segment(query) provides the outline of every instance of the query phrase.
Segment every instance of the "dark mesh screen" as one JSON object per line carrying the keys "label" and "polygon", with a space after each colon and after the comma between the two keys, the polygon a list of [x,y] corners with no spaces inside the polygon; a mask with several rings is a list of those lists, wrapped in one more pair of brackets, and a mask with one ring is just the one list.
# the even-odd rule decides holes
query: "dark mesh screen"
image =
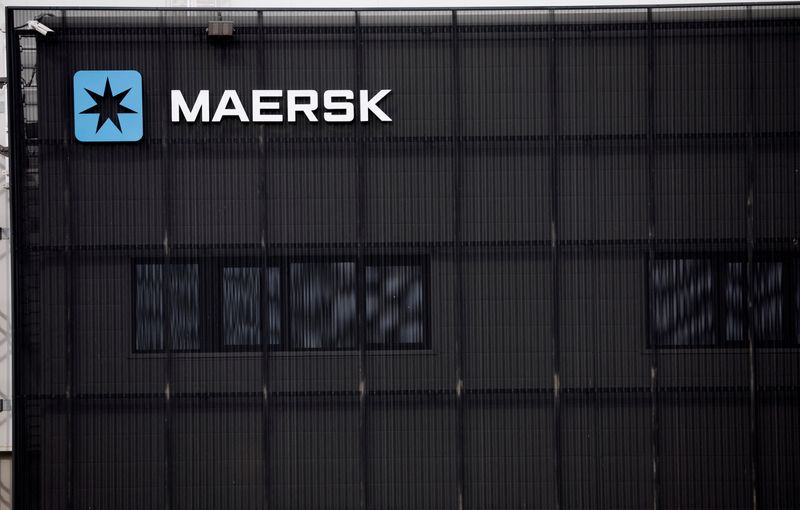
{"label": "dark mesh screen", "polygon": [[[800,208],[800,9],[762,4],[693,8],[299,11],[10,10],[8,21],[14,256],[14,504],[21,509],[231,508],[496,509],[537,508],[799,508],[800,481]],[[133,143],[88,143],[75,140],[75,114],[73,98],[76,71],[137,70],[142,78],[143,139]],[[225,91],[235,91],[250,117],[253,90],[279,90],[282,121],[171,122],[171,90],[179,90],[190,104],[206,89],[212,117]],[[355,122],[327,122],[323,112],[325,90],[353,90]],[[287,120],[288,90],[318,90],[317,122]],[[360,121],[360,89],[372,94],[391,89],[378,104],[393,122]],[[210,21],[232,21],[232,37],[209,37]],[[20,27],[36,17],[55,31],[45,37]]]}

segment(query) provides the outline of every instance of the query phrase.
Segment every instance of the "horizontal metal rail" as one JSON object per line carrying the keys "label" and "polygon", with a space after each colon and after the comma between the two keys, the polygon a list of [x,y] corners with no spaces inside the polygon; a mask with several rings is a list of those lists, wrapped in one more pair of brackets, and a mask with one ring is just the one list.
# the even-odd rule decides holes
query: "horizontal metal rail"
{"label": "horizontal metal rail", "polygon": [[[670,386],[663,383],[657,391],[664,394],[740,394],[744,398],[749,398],[750,387],[746,385]],[[464,395],[476,397],[524,395],[537,395],[543,398],[552,398],[552,386],[531,387],[463,388]],[[610,386],[562,387],[561,392],[570,395],[641,395],[647,398],[653,389],[648,385],[619,387]],[[271,391],[267,394],[273,399],[316,398],[350,398],[357,399],[360,395],[360,390],[307,390],[305,391]],[[164,392],[133,392],[117,393],[99,392],[97,393],[75,393],[70,397],[77,400],[92,400],[99,401],[141,399],[152,399],[156,401],[164,401]],[[368,395],[372,397],[400,397],[407,396],[430,397],[436,396],[451,397],[456,394],[453,388],[433,388],[431,389],[409,389],[367,390]],[[263,391],[197,392],[175,392],[170,394],[170,399],[215,399],[244,398],[263,399]],[[759,386],[759,392],[778,394],[784,394],[793,399],[800,391],[800,385]],[[66,395],[59,393],[48,393],[44,394],[20,394],[15,398],[33,401],[55,401],[66,400]],[[357,400],[353,400],[352,404],[357,405]]]}
{"label": "horizontal metal rail", "polygon": [[[83,6],[69,7],[68,11],[122,11],[189,12],[195,11],[216,12],[319,12],[426,12],[474,11],[493,10],[526,11],[588,11],[600,9],[606,10],[611,9],[640,10],[653,9],[654,11],[663,10],[696,8],[711,10],[728,7],[741,7],[754,6],[758,7],[773,6],[793,6],[799,3],[794,1],[776,1],[778,2],[760,3],[751,2],[747,3],[724,2],[711,4],[705,3],[691,3],[660,4],[656,3],[636,5],[624,4],[604,4],[600,7],[588,7],[584,5],[564,6],[515,6],[493,5],[452,8],[438,6],[422,7],[386,7],[352,8],[333,7],[329,8],[311,7],[270,8],[234,7],[192,7],[191,9],[183,7],[88,7]],[[64,10],[64,7],[42,6],[34,9],[21,7],[8,8],[13,11],[36,10],[34,11]]]}
{"label": "horizontal metal rail", "polygon": [[[434,144],[467,142],[472,143],[540,143],[545,145],[551,142],[553,138],[560,143],[575,143],[611,141],[620,141],[643,142],[647,140],[647,133],[616,134],[564,134],[553,137],[546,135],[477,135],[452,136],[448,135],[426,136],[365,136],[362,140],[354,136],[298,137],[270,137],[263,139],[263,143],[272,145],[343,144],[372,144],[376,145],[389,144]],[[219,137],[209,136],[170,138],[149,137],[138,143],[142,145],[161,146],[165,143],[176,147],[214,144],[237,145],[253,145],[254,149],[262,140],[256,136],[241,136],[228,135]],[[658,133],[654,135],[655,142],[676,142],[681,141],[692,142],[703,141],[716,142],[723,141],[740,142],[748,139],[750,135],[745,132],[689,132],[685,133]],[[781,131],[777,132],[757,132],[752,135],[756,140],[774,140],[785,139],[790,143],[795,142],[800,135],[799,131]],[[37,138],[38,145],[60,147],[67,143],[76,143],[72,138]],[[217,129],[217,126],[209,126],[209,130]],[[282,147],[281,152],[288,150]]]}
{"label": "horizontal metal rail", "polygon": [[[376,251],[376,255],[384,254],[388,250],[404,250],[431,253],[462,249],[549,249],[552,243],[548,239],[463,241],[459,245],[454,241],[426,241],[390,242],[366,241],[361,244],[366,249]],[[332,258],[346,256],[359,247],[356,241],[329,243],[266,243],[267,255],[272,257],[285,256],[288,250],[294,256],[313,256],[321,252]],[[73,252],[102,253],[124,252],[124,255],[149,253],[163,248],[162,244],[106,244],[100,245],[74,244],[69,247],[57,244],[31,244],[25,247],[32,253],[47,254],[62,254],[68,249]],[[747,240],[743,238],[664,238],[654,240],[655,246],[668,248],[671,253],[682,248],[689,250],[700,248],[703,253],[725,253],[744,250]],[[629,248],[636,253],[646,253],[648,240],[643,238],[624,239],[562,239],[557,241],[558,245],[565,248]],[[263,248],[261,243],[176,243],[170,247],[175,252],[198,250],[196,257],[212,257],[217,255],[213,250],[226,255],[236,251],[257,251]],[[796,245],[796,237],[760,237],[755,240],[756,245],[768,245],[773,249],[783,246],[789,251]],[[190,258],[196,255],[184,254]]]}

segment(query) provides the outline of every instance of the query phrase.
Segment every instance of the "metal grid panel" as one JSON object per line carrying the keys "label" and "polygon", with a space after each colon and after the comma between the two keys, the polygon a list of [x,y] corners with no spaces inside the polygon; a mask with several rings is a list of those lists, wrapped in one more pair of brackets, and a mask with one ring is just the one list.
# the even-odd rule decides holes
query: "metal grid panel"
{"label": "metal grid panel", "polygon": [[[793,5],[694,8],[314,11],[10,10],[15,27],[39,15],[56,32],[43,39],[21,28],[8,31],[13,170],[15,342],[15,503],[21,508],[133,507],[564,508],[798,507],[798,364],[800,292],[798,188],[798,9]],[[188,309],[167,292],[161,315],[163,350],[136,352],[136,264],[151,265],[172,276],[188,264],[197,266],[197,346],[213,346],[237,312],[225,299],[224,267],[245,267],[261,281],[241,289],[280,289],[278,342],[264,319],[260,345],[222,352],[219,347],[183,352],[170,324],[183,321]],[[242,98],[257,89],[393,89],[381,105],[395,120],[391,123],[170,123],[168,91],[238,91]],[[71,75],[79,69],[138,69],[144,78],[145,137],[140,143],[99,147],[73,140]],[[724,290],[725,267],[742,264],[745,297],[755,304],[742,323],[745,341],[733,347],[714,341],[664,347],[656,324],[666,311],[702,300],[702,320],[718,325],[726,314],[723,290],[697,295],[697,282],[672,273],[654,283],[654,274],[700,258]],[[388,289],[393,271],[369,272],[368,267],[406,267],[423,285],[424,342],[409,349],[372,349],[370,338],[398,309],[390,299],[368,312],[367,275],[382,274]],[[354,295],[355,321],[339,349],[291,349],[292,332],[314,324],[313,311],[349,307]],[[354,269],[340,296],[319,307],[314,275],[291,276],[305,267],[324,275],[343,264]],[[763,293],[782,307],[783,344],[761,344],[755,332]],[[204,31],[211,20],[233,21],[236,32],[226,41],[211,41]],[[780,264],[780,283],[761,289],[758,267]]]}

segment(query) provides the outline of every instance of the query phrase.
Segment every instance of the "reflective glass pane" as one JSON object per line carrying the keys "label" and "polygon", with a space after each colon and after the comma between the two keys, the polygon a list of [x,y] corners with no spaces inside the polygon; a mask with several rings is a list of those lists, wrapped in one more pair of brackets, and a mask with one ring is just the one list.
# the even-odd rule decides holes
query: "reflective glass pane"
{"label": "reflective glass pane", "polygon": [[[261,273],[261,268],[245,267],[228,267],[223,269],[223,306],[224,340],[226,346],[236,347],[260,345],[262,319]],[[268,343],[276,346],[280,340],[280,273],[278,268],[269,268],[267,272],[266,285],[266,310]]]}
{"label": "reflective glass pane", "polygon": [[250,346],[260,344],[261,318],[260,305],[261,297],[260,270],[256,268],[248,268],[232,267],[223,269],[223,306],[224,342],[226,346]]}
{"label": "reflective glass pane", "polygon": [[354,263],[341,262],[337,263],[308,263],[292,264],[290,271],[291,297],[291,349],[341,349],[357,347],[356,292],[356,267]]}
{"label": "reflective glass pane", "polygon": [[366,317],[368,342],[377,346],[403,346],[424,344],[423,287],[422,272],[420,266],[371,266],[366,268]]}
{"label": "reflective glass pane", "polygon": [[654,334],[656,343],[662,346],[691,346],[712,345],[716,343],[714,307],[714,273],[711,261],[696,259],[655,260],[651,276],[652,280],[653,297],[652,301]]}
{"label": "reflective glass pane", "polygon": [[155,351],[163,349],[163,310],[162,287],[162,266],[158,264],[141,264],[136,266],[136,285],[135,328],[136,332],[135,347],[136,351]]}
{"label": "reflective glass pane", "polygon": [[198,332],[199,316],[199,295],[198,291],[199,273],[197,264],[175,264],[169,266],[171,273],[170,281],[172,349],[178,351],[199,349],[199,336]]}
{"label": "reflective glass pane", "polygon": [[755,263],[753,270],[753,328],[756,341],[764,343],[778,343],[783,341],[783,306],[784,302],[783,287],[783,263]]}
{"label": "reflective glass pane", "polygon": [[[783,263],[754,263],[752,279],[753,318],[753,332],[756,343],[780,343],[783,339]],[[747,286],[746,263],[727,263],[725,278],[725,304],[726,308],[725,331],[725,341],[731,343],[747,343]]]}
{"label": "reflective glass pane", "polygon": [[279,268],[268,268],[266,276],[266,304],[267,337],[269,345],[279,345],[281,340],[281,276]]}
{"label": "reflective glass pane", "polygon": [[726,266],[724,289],[724,301],[726,313],[724,327],[724,339],[726,343],[743,343],[746,339],[746,314],[747,306],[746,277],[745,264],[741,263],[731,263]]}

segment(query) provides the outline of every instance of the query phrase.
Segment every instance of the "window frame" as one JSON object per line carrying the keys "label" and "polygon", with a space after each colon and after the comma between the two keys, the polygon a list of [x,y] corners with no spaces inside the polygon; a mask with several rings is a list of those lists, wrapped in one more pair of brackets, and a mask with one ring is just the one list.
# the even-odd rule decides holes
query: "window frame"
{"label": "window frame", "polygon": [[[430,258],[426,256],[414,255],[385,255],[383,256],[369,256],[364,258],[363,264],[359,271],[360,285],[359,285],[362,295],[364,321],[365,349],[371,351],[405,351],[432,350],[430,324],[431,318],[430,281]],[[382,345],[383,344],[370,343],[366,335],[366,267],[381,267],[379,266],[395,267],[404,266],[419,267],[422,286],[422,336],[422,342],[406,345],[394,343]]]}
{"label": "window frame", "polygon": [[[133,333],[131,341],[133,354],[159,354],[169,352],[183,354],[193,354],[207,352],[202,349],[203,343],[205,322],[203,318],[204,284],[204,269],[200,257],[184,257],[172,259],[167,264],[164,258],[154,257],[133,259],[130,272],[131,278],[131,316],[133,324]],[[165,270],[165,266],[182,265],[191,265],[195,263],[198,267],[198,304],[199,314],[197,326],[198,349],[180,349],[168,348],[168,342],[171,348],[171,337],[167,333],[167,321],[162,318],[162,335],[164,347],[160,349],[138,349],[137,344],[138,329],[137,312],[137,267],[141,265],[160,265],[162,270],[162,303],[166,309],[165,288],[164,283],[169,276]]]}
{"label": "window frame", "polygon": [[[280,281],[280,288],[278,296],[280,310],[279,339],[277,346],[268,342],[266,347],[270,350],[275,350],[281,346],[284,324],[283,310],[284,292],[282,266],[274,259],[267,259],[266,265],[263,257],[206,257],[206,264],[209,268],[210,281],[214,281],[214,289],[205,296],[206,306],[203,310],[207,321],[216,314],[219,318],[209,331],[213,339],[212,348],[201,352],[212,353],[219,353],[238,352],[251,353],[260,352],[264,349],[263,342],[269,335],[267,318],[267,306],[268,302],[263,269],[278,269]],[[257,344],[239,346],[226,344],[225,339],[224,308],[224,271],[227,268],[259,269],[259,286],[260,292],[259,309],[261,316],[259,332],[261,342]]]}
{"label": "window frame", "polygon": [[[224,315],[224,268],[278,269],[280,281],[279,301],[280,311],[279,344],[268,344],[266,350],[272,352],[295,353],[360,352],[362,335],[366,351],[384,352],[399,351],[431,351],[430,257],[426,254],[372,254],[362,256],[347,254],[343,255],[307,255],[274,257],[248,256],[191,256],[170,258],[169,263],[162,257],[138,257],[130,259],[132,336],[131,351],[132,355],[173,354],[230,354],[234,353],[257,354],[265,350],[263,340],[268,339],[267,300],[262,271],[260,306],[262,320],[260,326],[262,342],[252,345],[233,346],[225,344]],[[316,348],[292,347],[291,268],[292,264],[321,264],[325,263],[351,263],[355,265],[356,307],[356,338],[353,347],[332,348],[327,346]],[[164,330],[164,349],[138,349],[136,344],[139,325],[137,319],[137,266],[142,265],[178,265],[183,264],[198,264],[198,349],[186,350],[168,349],[166,325],[161,325]],[[370,342],[367,336],[366,311],[366,268],[382,266],[405,266],[418,267],[422,286],[422,342],[403,345],[396,342],[381,344]]]}
{"label": "window frame", "polygon": [[[713,278],[713,299],[712,308],[715,315],[714,328],[716,343],[709,343],[688,345],[661,344],[656,340],[653,278],[650,260],[646,258],[644,266],[647,288],[646,299],[647,329],[646,348],[663,350],[740,350],[748,348],[747,338],[737,342],[726,342],[724,327],[727,312],[724,299],[725,272],[729,264],[736,263],[747,264],[747,254],[742,251],[699,251],[677,250],[656,253],[653,262],[677,260],[702,260],[711,262]],[[800,286],[800,258],[796,253],[787,251],[774,252],[756,251],[753,256],[753,263],[780,263],[783,269],[781,286],[782,303],[782,337],[777,341],[765,341],[756,338],[754,344],[757,349],[799,349],[800,320],[794,320],[794,310],[798,308],[797,295],[794,285]],[[745,329],[748,329],[749,314],[745,316]]]}
{"label": "window frame", "polygon": [[[287,292],[281,299],[282,317],[287,317],[288,321],[285,328],[281,330],[280,350],[284,352],[351,352],[360,350],[358,325],[362,311],[360,267],[355,257],[339,256],[304,256],[300,257],[288,257],[285,261],[285,270],[282,274],[282,285],[285,280]],[[293,347],[292,292],[291,270],[293,265],[310,264],[340,264],[354,264],[355,270],[356,312],[356,335],[354,347],[345,347],[335,348],[327,347],[311,348]]]}

